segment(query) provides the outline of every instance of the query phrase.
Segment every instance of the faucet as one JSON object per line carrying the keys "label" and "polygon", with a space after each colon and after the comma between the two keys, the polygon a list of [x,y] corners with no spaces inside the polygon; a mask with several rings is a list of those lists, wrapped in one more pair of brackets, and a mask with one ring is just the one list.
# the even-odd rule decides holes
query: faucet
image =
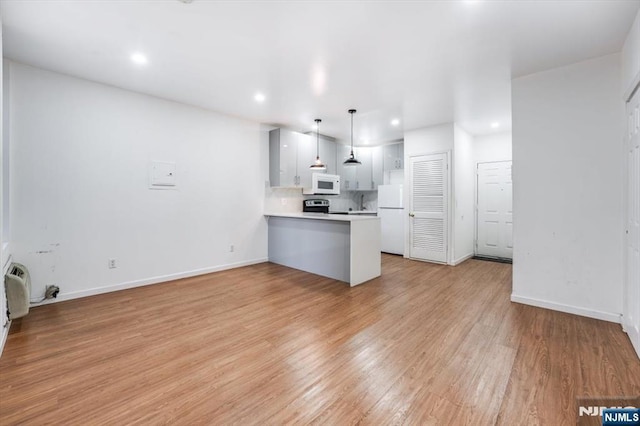
{"label": "faucet", "polygon": [[361,211],[366,210],[364,206],[364,194],[361,194],[360,201],[360,209]]}

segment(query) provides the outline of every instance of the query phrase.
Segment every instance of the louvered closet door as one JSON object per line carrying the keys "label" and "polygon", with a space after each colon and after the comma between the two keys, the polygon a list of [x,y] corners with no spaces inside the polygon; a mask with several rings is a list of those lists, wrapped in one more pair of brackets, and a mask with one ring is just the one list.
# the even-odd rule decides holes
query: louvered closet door
{"label": "louvered closet door", "polygon": [[446,263],[447,259],[448,233],[448,166],[446,153],[430,155],[411,157],[410,164],[411,195],[410,200],[410,257],[416,259]]}
{"label": "louvered closet door", "polygon": [[[627,149],[628,166],[627,175],[628,192],[627,197],[627,236],[626,251],[627,261],[625,301],[625,323],[632,325],[637,330],[640,326],[640,87],[627,104],[627,138],[628,142]],[[637,334],[635,338],[640,338]]]}

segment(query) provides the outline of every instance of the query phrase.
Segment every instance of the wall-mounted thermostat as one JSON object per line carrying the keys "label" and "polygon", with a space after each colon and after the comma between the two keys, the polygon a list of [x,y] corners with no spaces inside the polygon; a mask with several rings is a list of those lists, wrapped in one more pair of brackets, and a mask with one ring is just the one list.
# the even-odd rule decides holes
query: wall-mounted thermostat
{"label": "wall-mounted thermostat", "polygon": [[175,189],[176,185],[176,164],[171,162],[152,161],[150,165],[150,189]]}

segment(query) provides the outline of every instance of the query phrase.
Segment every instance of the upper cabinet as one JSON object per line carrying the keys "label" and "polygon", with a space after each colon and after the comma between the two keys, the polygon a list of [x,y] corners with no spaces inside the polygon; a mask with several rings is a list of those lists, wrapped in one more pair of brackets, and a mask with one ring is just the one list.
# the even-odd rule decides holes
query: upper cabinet
{"label": "upper cabinet", "polygon": [[276,187],[293,187],[298,185],[297,164],[297,140],[296,133],[283,129],[276,129],[269,132],[269,173],[270,185]]}
{"label": "upper cabinet", "polygon": [[372,159],[371,148],[365,147],[355,148],[355,156],[362,164],[355,166],[356,174],[355,190],[372,190]]}
{"label": "upper cabinet", "polygon": [[346,159],[349,158],[351,149],[349,146],[338,144],[336,145],[337,151],[337,167],[338,175],[340,175],[341,191],[350,190],[356,190],[356,168],[360,166],[346,166],[343,164]]}
{"label": "upper cabinet", "polygon": [[384,151],[382,146],[372,148],[372,185],[373,185],[372,189],[377,190],[378,186],[384,184]]}
{"label": "upper cabinet", "polygon": [[311,176],[313,170],[308,167],[315,162],[316,152],[316,141],[314,137],[313,139],[308,135],[299,133],[295,133],[297,136],[297,156],[296,167],[298,179],[298,186],[305,188],[311,187],[312,183]]}
{"label": "upper cabinet", "polygon": [[338,173],[341,177],[341,190],[346,191],[362,191],[377,190],[377,186],[383,183],[383,158],[382,147],[358,147],[354,148],[354,155],[362,164],[355,166],[344,166],[343,163],[350,155],[350,146],[338,145]]}
{"label": "upper cabinet", "polygon": [[[304,134],[284,129],[276,129],[269,132],[269,171],[270,187],[299,187],[306,188],[311,187],[313,170],[309,168],[315,162],[316,156],[317,141],[315,135]],[[320,173],[336,174],[336,144],[332,141],[320,137],[320,157],[323,163],[327,166],[327,170]]]}
{"label": "upper cabinet", "polygon": [[[355,166],[344,166],[343,162],[350,156],[350,146],[339,144],[320,136],[319,147],[320,158],[327,168],[320,173],[341,175],[341,191],[364,191],[377,190],[378,185],[384,184],[384,171],[403,169],[403,144],[397,144],[375,147],[354,147],[354,155],[362,164]],[[284,129],[276,129],[269,132],[269,178],[271,187],[297,187],[306,188],[311,187],[311,179],[313,170],[309,168],[315,161],[317,145],[316,135],[310,134],[304,134]]]}
{"label": "upper cabinet", "polygon": [[384,171],[388,171],[395,170],[404,169],[404,143],[395,143],[397,144],[387,145],[383,146],[384,160]]}
{"label": "upper cabinet", "polygon": [[[324,173],[334,175],[338,174],[336,165],[337,161],[337,145],[334,141],[322,138],[322,135],[320,138],[320,145],[319,152],[321,161],[325,164],[327,168]],[[314,161],[316,156],[314,152],[312,159]],[[308,164],[311,165],[312,163]]]}

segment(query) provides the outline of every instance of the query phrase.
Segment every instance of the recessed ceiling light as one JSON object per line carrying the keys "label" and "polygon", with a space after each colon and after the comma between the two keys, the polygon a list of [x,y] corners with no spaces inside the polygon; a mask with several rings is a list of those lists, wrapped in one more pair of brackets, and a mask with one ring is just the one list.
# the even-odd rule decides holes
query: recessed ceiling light
{"label": "recessed ceiling light", "polygon": [[264,94],[260,93],[256,93],[254,97],[255,101],[260,103],[264,102],[266,98]]}
{"label": "recessed ceiling light", "polygon": [[144,65],[148,63],[148,60],[146,56],[140,53],[133,53],[130,58],[132,62],[133,62],[140,65]]}
{"label": "recessed ceiling light", "polygon": [[396,126],[398,126],[400,124],[400,120],[396,118],[391,120],[391,125]]}
{"label": "recessed ceiling light", "polygon": [[498,122],[494,122],[492,123],[491,124],[491,128],[495,129],[500,127],[500,123]]}

